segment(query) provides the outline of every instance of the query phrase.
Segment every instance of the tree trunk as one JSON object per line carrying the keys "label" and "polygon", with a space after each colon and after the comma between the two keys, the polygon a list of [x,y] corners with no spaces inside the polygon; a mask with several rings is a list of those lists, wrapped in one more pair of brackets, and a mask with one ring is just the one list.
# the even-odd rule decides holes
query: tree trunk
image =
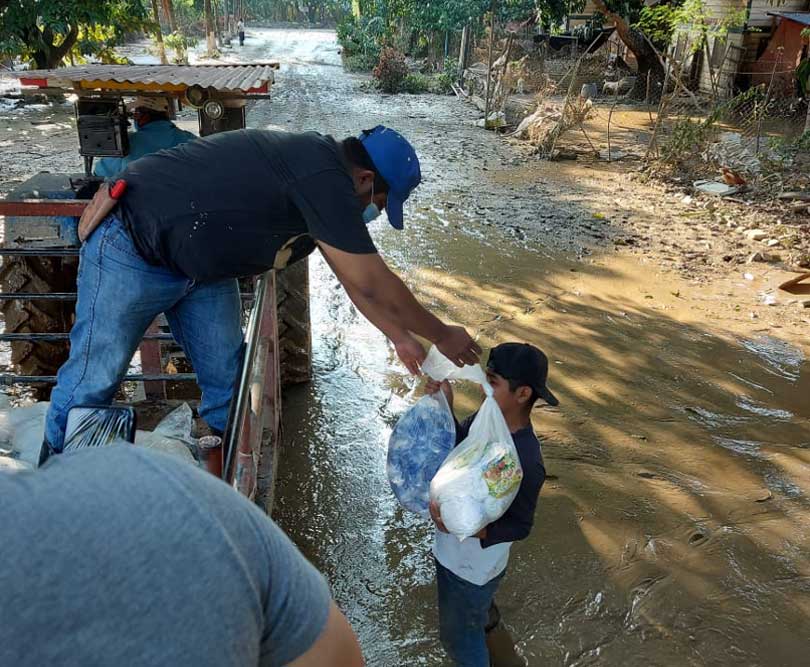
{"label": "tree trunk", "polygon": [[167,60],[164,46],[162,32],[160,24],[157,0],[151,0],[151,3],[155,25],[155,36],[158,47],[158,50],[161,64],[168,64],[168,60]]}
{"label": "tree trunk", "polygon": [[55,36],[50,28],[46,27],[40,32],[39,28],[35,26],[29,29],[30,40],[28,44],[37,44],[39,48],[34,51],[33,58],[37,69],[54,69],[60,66],[64,58],[74,46],[78,37],[78,25],[72,25],[60,46],[54,46]]}
{"label": "tree trunk", "polygon": [[204,7],[206,31],[206,35],[207,55],[211,58],[216,48],[211,0],[204,0]]}
{"label": "tree trunk", "polygon": [[168,21],[171,32],[177,32],[177,26],[174,12],[173,7],[173,0],[161,0],[164,13]]}
{"label": "tree trunk", "polygon": [[620,38],[636,58],[638,67],[636,84],[627,96],[639,99],[644,99],[646,92],[648,74],[651,81],[651,93],[654,99],[659,99],[664,78],[664,68],[655,50],[641,32],[630,27],[625,19],[608,9],[604,0],[593,0],[594,8],[608,19],[615,27]]}

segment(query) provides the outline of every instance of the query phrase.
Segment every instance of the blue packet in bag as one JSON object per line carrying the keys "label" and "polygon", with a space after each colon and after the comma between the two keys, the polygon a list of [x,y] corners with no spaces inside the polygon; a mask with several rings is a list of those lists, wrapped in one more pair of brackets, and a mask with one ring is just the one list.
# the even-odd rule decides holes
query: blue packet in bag
{"label": "blue packet in bag", "polygon": [[454,446],[456,434],[454,418],[443,392],[439,391],[435,394],[425,396],[403,414],[394,428],[389,440],[387,466],[389,482],[396,497],[405,508],[426,517],[429,513],[429,498],[430,482]]}

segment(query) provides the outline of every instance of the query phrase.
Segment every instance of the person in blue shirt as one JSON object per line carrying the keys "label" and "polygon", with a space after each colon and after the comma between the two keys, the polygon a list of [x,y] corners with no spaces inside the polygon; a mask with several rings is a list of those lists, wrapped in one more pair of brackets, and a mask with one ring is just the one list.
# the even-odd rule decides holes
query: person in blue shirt
{"label": "person in blue shirt", "polygon": [[[433,551],[437,573],[440,637],[442,645],[458,667],[488,667],[491,663],[490,646],[501,615],[494,602],[494,595],[506,572],[511,543],[527,538],[533,526],[538,497],[546,476],[540,443],[533,429],[531,412],[535,402],[540,399],[553,406],[558,405],[558,400],[546,385],[548,373],[548,359],[542,351],[528,343],[508,342],[491,349],[487,365],[487,379],[508,426],[521,463],[523,477],[517,495],[503,516],[486,526],[476,535],[460,541],[446,530],[437,504],[431,501],[430,512],[436,527]],[[425,388],[429,394],[443,390],[452,410],[453,406],[453,392],[448,382],[440,383],[430,380]],[[456,440],[458,444],[466,438],[476,414],[456,423]]]}
{"label": "person in blue shirt", "polygon": [[136,131],[129,133],[129,154],[121,158],[107,157],[97,161],[94,168],[94,175],[109,178],[117,175],[131,162],[139,158],[163,149],[168,149],[196,138],[196,135],[177,127],[171,120],[173,108],[171,99],[164,97],[137,97],[133,102],[127,105],[131,111]]}

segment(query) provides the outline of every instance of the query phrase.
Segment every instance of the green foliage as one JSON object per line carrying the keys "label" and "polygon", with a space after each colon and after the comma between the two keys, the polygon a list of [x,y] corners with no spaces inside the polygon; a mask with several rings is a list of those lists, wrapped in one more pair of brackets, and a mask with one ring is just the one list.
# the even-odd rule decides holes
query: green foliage
{"label": "green foliage", "polygon": [[376,16],[356,18],[349,16],[337,24],[337,38],[342,47],[345,68],[351,71],[369,71],[375,66],[379,59],[384,26],[382,19]]}
{"label": "green foliage", "polygon": [[421,73],[408,73],[404,78],[400,87],[400,92],[411,94],[420,94],[432,91],[433,83],[430,77]]}
{"label": "green foliage", "polygon": [[641,10],[638,21],[632,26],[648,36],[654,45],[660,50],[665,50],[669,45],[673,34],[680,20],[681,8],[678,4],[660,4],[652,6],[644,6]]}
{"label": "green foliage", "polygon": [[344,53],[343,64],[345,69],[350,72],[369,72],[375,67],[378,61],[378,57],[360,53],[346,56]]}
{"label": "green foliage", "polygon": [[401,91],[404,80],[408,74],[408,70],[404,55],[400,52],[390,47],[385,47],[381,52],[379,61],[373,72],[373,77],[376,79],[381,90],[386,93],[396,93]]}
{"label": "green foliage", "polygon": [[187,63],[187,54],[188,50],[194,47],[199,42],[196,38],[182,34],[178,31],[176,31],[164,36],[164,44],[166,48],[171,49],[175,51],[175,62],[179,64]]}
{"label": "green foliage", "polygon": [[69,54],[79,59],[87,55],[111,56],[111,48],[125,33],[147,29],[149,25],[146,3],[141,0],[11,0],[0,16],[0,53],[32,60],[37,67],[55,67],[61,65]]}
{"label": "green foliage", "polygon": [[745,118],[751,115],[751,108],[764,101],[766,94],[763,86],[755,86],[735,97],[715,107],[705,119],[680,118],[672,128],[670,137],[668,142],[662,151],[662,157],[665,161],[675,164],[680,164],[703,152],[708,144],[715,136],[720,126],[721,121],[726,120]]}
{"label": "green foliage", "polygon": [[668,4],[659,4],[652,6],[643,6],[640,10],[638,19],[632,26],[648,36],[658,50],[665,50],[670,44],[675,33],[681,31],[690,35],[689,50],[692,55],[701,50],[706,39],[710,38],[725,41],[730,31],[744,25],[747,18],[747,10],[742,8],[731,11],[718,20],[711,13],[707,8],[704,0],[678,0]]}
{"label": "green foliage", "polygon": [[458,64],[455,59],[449,58],[445,60],[443,70],[433,78],[431,89],[438,94],[449,94],[453,92],[452,84],[459,80]]}
{"label": "green foliage", "polygon": [[795,75],[800,87],[803,96],[807,98],[810,94],[810,58],[805,58],[798,66],[795,71]]}
{"label": "green foliage", "polygon": [[[350,58],[357,53],[371,53],[376,46],[377,54],[382,47],[395,45],[401,50],[411,53],[425,53],[429,44],[441,44],[445,34],[459,32],[468,23],[478,30],[482,30],[491,5],[491,0],[360,0],[362,18],[358,20],[350,17],[338,24],[338,38],[344,49],[344,55]],[[571,7],[584,5],[584,0],[515,0],[498,0],[496,7],[496,19],[501,24],[508,21],[527,19],[540,9],[544,22],[559,21]]]}

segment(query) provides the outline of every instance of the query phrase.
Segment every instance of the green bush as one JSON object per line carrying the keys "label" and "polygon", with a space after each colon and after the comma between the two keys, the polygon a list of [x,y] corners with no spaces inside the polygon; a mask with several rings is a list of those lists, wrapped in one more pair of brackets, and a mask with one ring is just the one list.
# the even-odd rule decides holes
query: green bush
{"label": "green bush", "polygon": [[345,55],[343,57],[343,64],[346,71],[353,72],[367,72],[372,70],[376,65],[378,61],[378,57],[359,53],[361,54]]}
{"label": "green bush", "polygon": [[412,94],[418,94],[431,91],[433,87],[433,82],[430,77],[420,73],[408,73],[404,78],[401,87],[401,92]]}
{"label": "green bush", "polygon": [[458,82],[458,68],[457,61],[449,58],[445,60],[443,70],[435,76],[432,87],[433,92],[440,94],[449,94],[453,93],[452,84]]}
{"label": "green bush", "polygon": [[343,50],[344,65],[351,71],[367,71],[372,69],[378,60],[380,53],[380,43],[384,29],[384,25],[380,17],[363,17],[359,20],[350,15],[338,24],[336,32],[338,40]]}
{"label": "green bush", "polygon": [[402,89],[403,83],[408,73],[407,65],[403,54],[395,49],[388,47],[382,50],[379,61],[372,74],[377,81],[381,90],[386,93],[399,93]]}

